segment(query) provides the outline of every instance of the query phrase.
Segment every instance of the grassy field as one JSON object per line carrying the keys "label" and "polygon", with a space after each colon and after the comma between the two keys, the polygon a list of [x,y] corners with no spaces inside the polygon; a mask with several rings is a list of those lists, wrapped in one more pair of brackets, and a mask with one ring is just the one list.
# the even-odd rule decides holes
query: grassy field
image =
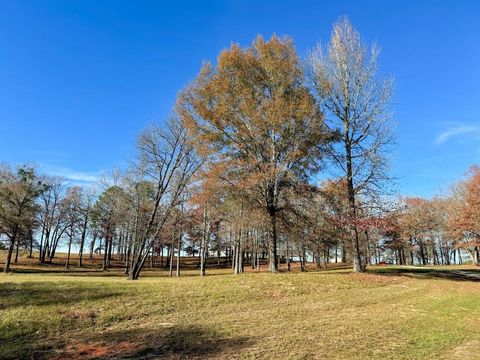
{"label": "grassy field", "polygon": [[465,267],[447,268],[372,267],[369,274],[356,275],[344,270],[314,271],[276,274],[250,273],[234,276],[229,269],[209,271],[208,277],[201,278],[192,270],[184,271],[181,278],[168,278],[165,272],[149,272],[137,282],[129,282],[122,277],[120,270],[107,273],[52,270],[39,272],[26,267],[13,274],[0,276],[0,358],[41,358],[56,359],[127,358],[318,359],[480,359],[480,273],[478,269]]}

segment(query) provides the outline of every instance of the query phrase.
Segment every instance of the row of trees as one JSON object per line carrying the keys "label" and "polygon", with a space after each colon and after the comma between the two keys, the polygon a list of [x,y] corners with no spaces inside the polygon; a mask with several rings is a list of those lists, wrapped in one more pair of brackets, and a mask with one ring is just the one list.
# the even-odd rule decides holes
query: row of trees
{"label": "row of trees", "polygon": [[[203,177],[174,200],[167,196],[157,209],[153,227],[159,232],[151,237],[151,244],[144,243],[137,233],[146,230],[155,208],[154,200],[158,197],[150,182],[132,183],[132,176],[123,176],[121,180],[113,179],[116,184],[105,187],[98,195],[91,189],[65,186],[59,178],[38,176],[29,167],[19,167],[16,172],[4,167],[1,173],[1,231],[7,242],[7,259],[4,271],[8,272],[14,252],[24,248],[32,258],[34,252],[41,264],[52,262],[60,243],[67,252],[65,267],[71,266],[70,255],[73,244],[78,252],[76,266],[82,267],[84,250],[91,259],[95,252],[103,255],[102,269],[107,271],[113,258],[123,263],[126,274],[131,275],[135,267],[149,262],[152,267],[163,266],[180,273],[180,254],[197,256],[201,275],[205,275],[208,256],[216,256],[218,265],[231,265],[235,273],[242,273],[246,262],[257,270],[268,255],[271,232],[268,215],[257,206],[249,206],[247,201],[229,188],[218,189],[217,177]],[[357,225],[360,248],[368,265],[391,261],[399,264],[424,265],[447,265],[468,261],[480,264],[479,248],[480,224],[478,218],[480,204],[477,199],[480,191],[480,168],[472,167],[465,178],[453,186],[450,195],[431,199],[413,198],[400,198],[382,211],[368,212],[370,207],[360,201]],[[307,259],[314,260],[318,268],[324,268],[328,262],[352,262],[353,248],[346,179],[324,181],[318,187],[308,186],[288,194],[288,206],[283,209],[278,219],[279,245],[276,266],[283,262],[289,270],[291,261],[295,257],[304,271]],[[138,249],[141,245],[150,248],[143,253]],[[169,189],[178,189],[178,184]]]}
{"label": "row of trees", "polygon": [[8,272],[15,248],[27,247],[31,257],[34,249],[38,251],[39,261],[43,263],[52,261],[61,242],[66,243],[67,253],[66,267],[70,267],[70,255],[73,243],[79,248],[78,266],[82,266],[83,256],[86,242],[90,241],[90,259],[96,249],[103,249],[104,258],[103,269],[108,269],[113,253],[121,254],[130,279],[136,279],[168,222],[172,221],[174,212],[185,199],[182,195],[201,163],[192,148],[185,128],[178,119],[172,119],[164,129],[153,126],[144,131],[139,137],[137,162],[121,178],[116,175],[111,177],[100,186],[103,190],[98,194],[92,189],[85,189],[79,186],[66,188],[62,179],[38,175],[32,167],[22,166],[15,170],[4,166],[0,171],[0,235],[6,239],[7,256],[4,272]]}
{"label": "row of trees", "polygon": [[391,182],[388,175],[388,152],[392,142],[388,106],[392,91],[392,81],[376,79],[378,48],[365,46],[347,18],[342,18],[334,26],[330,43],[326,48],[318,47],[305,59],[299,59],[291,39],[274,37],[267,41],[259,36],[248,49],[234,45],[220,53],[216,65],[205,63],[196,79],[179,94],[175,114],[161,127],[151,126],[138,136],[136,161],[120,175],[109,176],[96,191],[79,187],[65,188],[61,179],[38,176],[32,168],[2,169],[0,181],[0,235],[5,238],[8,251],[4,271],[8,273],[14,250],[27,247],[31,256],[37,249],[40,262],[51,262],[61,241],[66,247],[68,268],[72,246],[79,249],[78,266],[82,266],[85,247],[89,248],[90,258],[96,249],[103,254],[103,269],[108,269],[113,258],[123,263],[129,279],[137,279],[145,265],[163,261],[165,248],[171,275],[175,264],[179,275],[181,251],[198,254],[201,275],[205,275],[208,255],[215,254],[230,264],[235,273],[242,273],[246,263],[258,269],[261,262],[268,259],[269,271],[276,272],[283,261],[289,270],[291,259],[296,258],[304,270],[307,259],[313,259],[319,268],[331,261],[351,262],[356,272],[365,271],[367,264],[394,256],[398,263],[449,263],[460,245],[470,251],[478,236],[474,224],[475,213],[463,207],[475,198],[468,181],[459,186],[448,200],[405,199],[395,203],[386,202],[386,189]]}
{"label": "row of trees", "polygon": [[400,209],[386,218],[385,246],[394,251],[395,259],[398,264],[420,264],[449,265],[453,262],[459,263],[463,262],[462,252],[466,252],[469,256],[472,263],[480,266],[480,219],[478,215],[480,210],[480,168],[474,166],[468,172],[466,178],[453,186],[449,195],[444,197],[437,197],[432,199],[412,198],[401,199],[401,205]]}

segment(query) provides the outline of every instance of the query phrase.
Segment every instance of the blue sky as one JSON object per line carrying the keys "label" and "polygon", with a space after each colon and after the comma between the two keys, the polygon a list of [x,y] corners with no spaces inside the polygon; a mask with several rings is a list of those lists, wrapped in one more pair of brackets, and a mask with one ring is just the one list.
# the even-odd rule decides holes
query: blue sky
{"label": "blue sky", "polygon": [[149,123],[162,121],[171,111],[177,92],[196,76],[203,60],[214,60],[219,51],[234,42],[248,46],[258,33],[268,37],[274,33],[293,37],[299,52],[302,56],[319,41],[328,42],[332,24],[340,15],[347,15],[366,41],[377,41],[382,49],[380,60],[381,74],[389,74],[395,77],[394,118],[397,124],[397,145],[392,162],[393,174],[398,177],[398,189],[405,195],[431,196],[461,177],[471,164],[480,162],[480,2],[474,1],[194,1],[34,1],[0,0],[0,161],[11,163],[35,162],[44,172],[64,176],[75,182],[88,182],[114,167],[122,167],[132,157],[137,133]]}

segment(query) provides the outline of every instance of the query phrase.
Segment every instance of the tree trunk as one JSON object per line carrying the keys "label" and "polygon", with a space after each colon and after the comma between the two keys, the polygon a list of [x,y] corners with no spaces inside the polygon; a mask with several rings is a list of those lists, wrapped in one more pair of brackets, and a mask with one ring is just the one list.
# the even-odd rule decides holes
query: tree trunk
{"label": "tree trunk", "polygon": [[129,266],[131,258],[132,246],[132,238],[130,234],[130,241],[128,242],[125,259],[125,274],[128,275],[129,275]]}
{"label": "tree trunk", "polygon": [[304,258],[303,258],[301,250],[298,251],[298,256],[299,256],[301,272],[305,272],[306,271],[305,267]]}
{"label": "tree trunk", "polygon": [[160,268],[163,268],[164,264],[164,246],[162,243],[161,248],[160,263]]}
{"label": "tree trunk", "polygon": [[369,235],[368,230],[365,230],[364,232],[366,240],[367,259],[367,261],[366,261],[368,265],[372,265],[371,247],[370,239]]}
{"label": "tree trunk", "polygon": [[65,268],[68,269],[70,264],[71,245],[72,243],[72,234],[70,234],[69,237],[68,251],[67,255],[67,259]]}
{"label": "tree trunk", "polygon": [[169,276],[172,277],[173,275],[173,268],[174,250],[174,242],[172,238],[172,242],[170,247],[169,260]]}
{"label": "tree trunk", "polygon": [[315,254],[315,260],[316,270],[320,270],[322,267],[320,253],[320,252],[317,248],[317,252]]}
{"label": "tree trunk", "polygon": [[79,248],[79,254],[78,267],[82,267],[82,263],[84,246],[86,236],[86,232],[88,223],[88,215],[86,215],[85,218],[83,225]]}
{"label": "tree trunk", "polygon": [[347,252],[346,247],[343,241],[342,243],[341,249],[342,255],[341,262],[343,263],[347,263]]}
{"label": "tree trunk", "polygon": [[276,213],[275,209],[270,209],[269,212],[270,217],[271,233],[269,237],[269,271],[273,273],[278,273],[277,252],[277,236]]}
{"label": "tree trunk", "polygon": [[17,241],[16,244],[16,250],[14,262],[16,265],[18,261],[19,249],[19,241]]}
{"label": "tree trunk", "polygon": [[206,262],[208,250],[207,246],[209,234],[208,228],[207,209],[205,205],[203,213],[203,235],[201,243],[200,252],[201,261],[200,266],[200,276],[205,276],[206,272]]}
{"label": "tree trunk", "polygon": [[39,256],[38,258],[41,263],[42,261],[42,255],[44,243],[45,230],[45,226],[42,226],[41,237],[40,236],[39,251]]}
{"label": "tree trunk", "polygon": [[6,261],[4,269],[4,271],[3,271],[5,274],[10,272],[10,268],[11,260],[14,248],[16,241],[17,231],[17,227],[15,227],[15,230],[10,240],[10,243],[8,249]]}
{"label": "tree trunk", "polygon": [[289,250],[289,245],[288,238],[287,236],[286,245],[286,257],[287,271],[291,271],[291,264]]}
{"label": "tree trunk", "polygon": [[202,247],[201,252],[201,259],[200,270],[200,274],[201,276],[205,276],[206,274],[206,265],[207,253],[206,244],[205,247]]}
{"label": "tree trunk", "polygon": [[105,249],[103,256],[102,271],[105,271],[108,267],[108,251],[109,241],[108,236],[104,239],[105,241]]}
{"label": "tree trunk", "polygon": [[366,272],[366,267],[362,260],[361,248],[358,230],[356,222],[357,218],[357,211],[355,197],[355,193],[353,181],[352,161],[351,146],[349,138],[348,130],[349,129],[345,128],[345,142],[346,158],[348,198],[350,210],[350,215],[351,227],[353,234],[353,272]]}
{"label": "tree trunk", "polygon": [[182,235],[181,232],[178,238],[177,248],[176,269],[176,276],[179,277],[180,277],[180,264],[181,246],[181,239]]}
{"label": "tree trunk", "polygon": [[111,264],[112,254],[113,242],[114,238],[112,237],[110,237],[108,243],[108,248],[107,263],[107,267],[110,268]]}
{"label": "tree trunk", "polygon": [[421,240],[419,243],[419,247],[421,259],[422,265],[427,265],[427,260],[425,254],[423,243]]}
{"label": "tree trunk", "polygon": [[33,256],[33,232],[31,229],[29,232],[29,256],[27,257],[32,258]]}
{"label": "tree trunk", "polygon": [[240,229],[238,233],[237,243],[235,249],[235,259],[234,272],[235,274],[239,274],[243,273],[243,256],[242,235],[242,230]]}
{"label": "tree trunk", "polygon": [[89,259],[91,260],[93,259],[93,255],[95,248],[94,250],[95,242],[97,237],[95,233],[92,238],[92,240],[90,244],[90,246]]}

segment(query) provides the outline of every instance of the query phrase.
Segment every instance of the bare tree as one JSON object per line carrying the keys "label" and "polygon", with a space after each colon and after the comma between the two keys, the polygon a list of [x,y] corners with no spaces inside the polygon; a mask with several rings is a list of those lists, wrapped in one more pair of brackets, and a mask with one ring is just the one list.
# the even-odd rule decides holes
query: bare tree
{"label": "bare tree", "polygon": [[71,249],[75,238],[79,230],[82,220],[81,214],[80,210],[81,206],[83,188],[76,186],[67,189],[66,195],[62,202],[62,206],[65,210],[66,229],[65,233],[67,237],[68,248],[67,252],[67,256],[65,268],[68,269],[70,265]]}
{"label": "bare tree", "polygon": [[325,111],[328,125],[333,129],[337,129],[342,135],[342,142],[333,148],[331,155],[347,182],[353,247],[354,272],[365,272],[366,263],[361,252],[361,246],[356,222],[358,213],[357,197],[371,195],[379,190],[387,177],[387,146],[392,143],[391,130],[387,108],[392,94],[393,82],[389,79],[381,82],[376,79],[378,48],[374,45],[369,47],[361,42],[360,36],[347,18],[343,17],[334,25],[330,43],[327,48],[317,47],[310,56],[311,78],[319,100]]}
{"label": "bare tree", "polygon": [[65,194],[64,182],[62,178],[56,177],[43,177],[43,181],[48,185],[47,190],[41,194],[41,210],[39,215],[41,227],[40,248],[39,260],[43,263],[47,261],[47,257],[50,262],[53,258],[57,247],[61,238],[67,229],[68,223],[66,220],[66,208],[62,204]]}
{"label": "bare tree", "polygon": [[79,252],[78,267],[82,267],[83,256],[85,243],[86,237],[87,239],[88,228],[91,218],[93,208],[93,204],[95,196],[95,190],[92,188],[86,191],[82,190],[81,197],[79,206],[80,224],[80,230],[81,234],[79,246]]}
{"label": "bare tree", "polygon": [[139,155],[137,167],[138,183],[146,183],[151,185],[151,195],[135,201],[143,200],[135,206],[144,216],[136,216],[147,220],[141,227],[137,221],[132,257],[129,273],[129,279],[133,280],[137,279],[151,250],[173,209],[181,203],[183,193],[192,176],[201,164],[192,147],[187,131],[177,117],[172,117],[163,130],[157,126],[152,126],[145,130],[139,137],[137,146]]}

